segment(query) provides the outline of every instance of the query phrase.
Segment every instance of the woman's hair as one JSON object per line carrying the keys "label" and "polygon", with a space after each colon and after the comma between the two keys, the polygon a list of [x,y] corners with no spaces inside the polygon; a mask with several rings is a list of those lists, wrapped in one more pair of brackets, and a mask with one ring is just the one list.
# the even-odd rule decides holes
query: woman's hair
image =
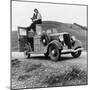
{"label": "woman's hair", "polygon": [[37,10],[35,7],[34,12],[37,11],[38,13],[38,8]]}

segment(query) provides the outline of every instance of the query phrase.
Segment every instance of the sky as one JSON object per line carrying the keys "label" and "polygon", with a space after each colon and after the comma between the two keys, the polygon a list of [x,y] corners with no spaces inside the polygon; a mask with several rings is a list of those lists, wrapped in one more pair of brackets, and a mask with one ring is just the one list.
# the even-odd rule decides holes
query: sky
{"label": "sky", "polygon": [[30,18],[32,17],[34,8],[37,8],[41,14],[42,16],[43,21],[49,20],[50,21],[56,21],[65,23],[69,23],[74,24],[72,23],[77,23],[84,26],[87,26],[87,7],[85,6],[74,5],[58,4],[42,3],[28,2],[24,2],[12,1],[12,30],[17,30],[18,25],[19,26],[24,27],[30,26],[29,25],[32,23]]}

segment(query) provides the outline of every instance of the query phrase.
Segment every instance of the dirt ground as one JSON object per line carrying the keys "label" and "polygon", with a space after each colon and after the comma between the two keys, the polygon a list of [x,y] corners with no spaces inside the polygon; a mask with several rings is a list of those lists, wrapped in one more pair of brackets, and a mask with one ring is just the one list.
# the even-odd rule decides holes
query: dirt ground
{"label": "dirt ground", "polygon": [[16,52],[12,52],[11,69],[11,82],[12,86],[11,84],[12,89],[26,88],[30,88],[47,87],[63,86],[78,85],[86,85],[87,83],[87,53],[85,50],[79,58],[72,58],[72,56],[70,54],[66,55],[62,55],[60,61],[56,62],[51,61],[47,56],[46,58],[43,54],[41,55],[32,55],[30,59],[26,59],[26,57],[22,54],[24,53]]}

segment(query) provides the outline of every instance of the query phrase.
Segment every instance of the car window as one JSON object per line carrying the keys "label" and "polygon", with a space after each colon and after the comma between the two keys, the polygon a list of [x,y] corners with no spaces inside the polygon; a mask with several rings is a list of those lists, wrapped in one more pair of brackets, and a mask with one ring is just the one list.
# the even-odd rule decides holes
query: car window
{"label": "car window", "polygon": [[48,29],[47,32],[49,35],[51,33],[51,29]]}
{"label": "car window", "polygon": [[26,36],[26,30],[24,29],[19,29],[19,32],[21,36]]}
{"label": "car window", "polygon": [[58,33],[56,28],[53,28],[53,33]]}

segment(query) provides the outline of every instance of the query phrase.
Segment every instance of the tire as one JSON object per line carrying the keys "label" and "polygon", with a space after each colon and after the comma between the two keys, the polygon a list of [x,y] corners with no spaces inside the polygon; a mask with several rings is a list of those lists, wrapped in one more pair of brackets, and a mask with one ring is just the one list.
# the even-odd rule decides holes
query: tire
{"label": "tire", "polygon": [[30,53],[31,47],[30,43],[26,43],[25,45],[25,49],[24,53],[27,58],[30,58]]}
{"label": "tire", "polygon": [[54,61],[58,61],[60,58],[61,52],[59,48],[55,45],[51,45],[49,48],[49,55],[50,59]]}
{"label": "tire", "polygon": [[[81,54],[82,51],[80,50],[76,52],[72,52],[71,54],[74,58],[78,58]],[[79,47],[75,48],[75,50],[79,48],[80,48],[82,47]]]}
{"label": "tire", "polygon": [[30,56],[30,52],[29,54],[25,49],[24,54],[26,58],[30,58],[31,54]]}

